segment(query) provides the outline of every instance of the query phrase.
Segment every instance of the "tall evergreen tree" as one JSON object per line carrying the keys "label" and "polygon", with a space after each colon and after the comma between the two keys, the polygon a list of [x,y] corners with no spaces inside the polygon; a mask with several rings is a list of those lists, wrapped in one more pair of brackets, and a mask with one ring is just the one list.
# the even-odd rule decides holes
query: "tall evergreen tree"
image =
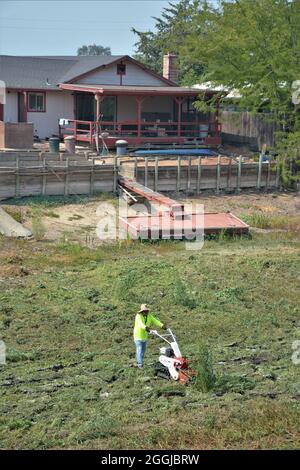
{"label": "tall evergreen tree", "polygon": [[[139,37],[137,43],[135,44],[136,50],[134,57],[144,63],[149,67],[159,73],[162,73],[163,63],[163,55],[169,52],[179,54],[180,47],[184,38],[186,38],[191,34],[192,18],[199,10],[203,2],[199,0],[181,0],[176,4],[170,2],[166,8],[164,8],[160,18],[154,17],[156,23],[153,31],[141,32],[132,27],[132,31]],[[179,61],[180,81],[184,78],[185,74],[190,70],[190,66],[186,65],[182,68]],[[201,73],[201,65],[197,64],[195,68],[196,73]]]}

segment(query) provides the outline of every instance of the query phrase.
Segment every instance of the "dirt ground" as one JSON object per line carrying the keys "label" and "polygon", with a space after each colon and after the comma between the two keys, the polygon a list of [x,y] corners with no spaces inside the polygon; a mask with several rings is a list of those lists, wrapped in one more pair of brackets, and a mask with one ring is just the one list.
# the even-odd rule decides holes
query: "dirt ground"
{"label": "dirt ground", "polygon": [[269,194],[247,193],[243,193],[239,195],[201,196],[196,199],[190,199],[203,203],[206,212],[222,212],[229,211],[234,213],[235,215],[240,216],[243,214],[250,214],[254,212],[262,212],[268,215],[274,215],[293,216],[300,215],[300,193],[275,193]]}
{"label": "dirt ground", "polygon": [[[103,220],[118,208],[118,198],[99,199],[95,197],[87,202],[61,205],[56,207],[45,207],[40,210],[40,216],[45,229],[45,240],[52,241],[77,241],[83,244],[91,247],[99,245],[100,241],[97,236],[96,227],[100,221],[103,225]],[[239,217],[255,213],[264,214],[270,216],[300,216],[300,193],[277,193],[269,194],[243,193],[239,195],[202,195],[197,198],[181,198],[180,200],[186,204],[191,202],[204,204],[204,208],[205,212],[224,212],[229,211]],[[25,227],[32,229],[32,208],[25,205],[18,205],[18,206],[3,204],[3,208],[13,212],[21,213],[22,221]],[[129,214],[135,214],[134,209],[130,209]]]}

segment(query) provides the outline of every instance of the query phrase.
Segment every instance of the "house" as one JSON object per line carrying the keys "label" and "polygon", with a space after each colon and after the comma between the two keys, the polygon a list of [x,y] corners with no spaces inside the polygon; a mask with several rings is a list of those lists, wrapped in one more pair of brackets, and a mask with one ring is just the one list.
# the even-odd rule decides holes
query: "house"
{"label": "house", "polygon": [[197,112],[193,106],[193,102],[199,94],[199,89],[180,87],[175,83],[176,78],[175,55],[168,54],[164,58],[164,74],[159,75],[129,56],[0,56],[0,80],[6,85],[6,103],[0,107],[0,120],[13,123],[33,123],[35,135],[41,139],[46,139],[52,136],[74,135],[77,141],[93,144],[96,137],[104,131],[109,135],[106,140],[109,147],[114,147],[116,140],[124,137],[133,147],[145,144],[200,143],[215,145],[221,144],[220,127],[216,115],[206,115]]}

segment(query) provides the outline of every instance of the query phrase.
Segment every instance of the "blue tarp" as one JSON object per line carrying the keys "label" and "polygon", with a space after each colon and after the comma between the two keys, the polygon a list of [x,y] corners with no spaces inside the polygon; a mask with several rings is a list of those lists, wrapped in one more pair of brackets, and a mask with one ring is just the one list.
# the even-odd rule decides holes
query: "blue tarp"
{"label": "blue tarp", "polygon": [[176,156],[180,155],[185,156],[214,156],[218,155],[217,153],[209,149],[165,149],[163,150],[138,150],[134,152],[135,157],[136,156],[153,155],[171,155]]}

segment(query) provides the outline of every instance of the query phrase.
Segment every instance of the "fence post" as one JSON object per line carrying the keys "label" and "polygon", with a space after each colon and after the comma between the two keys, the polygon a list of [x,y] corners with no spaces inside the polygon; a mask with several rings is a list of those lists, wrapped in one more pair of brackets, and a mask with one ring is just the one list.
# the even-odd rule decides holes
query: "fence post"
{"label": "fence post", "polygon": [[269,188],[270,178],[270,160],[268,160],[267,176],[266,183],[266,192]]}
{"label": "fence post", "polygon": [[138,173],[137,175],[137,172],[138,167],[137,162],[137,157],[135,157],[134,160],[134,180],[135,178],[137,182]]}
{"label": "fence post", "polygon": [[69,157],[66,158],[65,169],[65,185],[64,192],[65,196],[68,196],[69,194]]}
{"label": "fence post", "polygon": [[202,169],[201,165],[201,161],[202,157],[200,155],[198,159],[197,176],[197,194],[200,194],[200,190],[201,176],[201,169]]}
{"label": "fence post", "polygon": [[144,179],[144,183],[145,187],[148,187],[148,158],[146,155],[145,160],[145,167],[144,172],[145,170]]}
{"label": "fence post", "polygon": [[230,157],[229,164],[228,163],[227,179],[227,189],[229,192],[231,185],[232,168],[232,157]]}
{"label": "fence post", "polygon": [[191,165],[192,159],[191,161],[192,157],[190,155],[188,158],[188,166],[187,183],[187,190],[190,191],[191,187]]}
{"label": "fence post", "polygon": [[115,154],[114,159],[114,166],[113,170],[114,174],[114,177],[113,190],[115,194],[117,192],[117,188],[118,172],[118,164],[117,157]]}
{"label": "fence post", "polygon": [[19,169],[20,167],[19,156],[16,156],[16,170],[15,191],[15,196],[18,197],[19,197],[20,193],[20,178]]}
{"label": "fence post", "polygon": [[158,189],[158,158],[160,157],[156,157],[155,160],[155,173],[154,190],[157,191]]}
{"label": "fence post", "polygon": [[261,187],[261,183],[262,167],[262,163],[263,155],[261,154],[260,153],[258,165],[257,183],[257,188],[259,191]]}
{"label": "fence post", "polygon": [[176,190],[178,194],[180,190],[181,169],[181,156],[178,156],[177,167],[177,181]]}
{"label": "fence post", "polygon": [[237,182],[237,192],[240,192],[241,181],[242,165],[242,157],[241,154],[238,158],[238,165]]}
{"label": "fence post", "polygon": [[43,170],[42,181],[42,195],[45,195],[46,193],[46,181],[47,183],[46,178],[47,178],[46,171],[46,159],[44,156],[43,161],[43,167],[42,172]]}
{"label": "fence post", "polygon": [[276,161],[276,176],[275,185],[276,189],[280,189],[280,164],[278,158]]}
{"label": "fence post", "polygon": [[221,160],[219,159],[221,159],[220,155],[218,155],[217,166],[216,170],[217,170],[216,188],[216,194],[219,194],[220,186],[220,166]]}
{"label": "fence post", "polygon": [[96,160],[92,159],[92,162],[90,174],[90,195],[93,195],[94,193],[94,171],[95,161]]}

